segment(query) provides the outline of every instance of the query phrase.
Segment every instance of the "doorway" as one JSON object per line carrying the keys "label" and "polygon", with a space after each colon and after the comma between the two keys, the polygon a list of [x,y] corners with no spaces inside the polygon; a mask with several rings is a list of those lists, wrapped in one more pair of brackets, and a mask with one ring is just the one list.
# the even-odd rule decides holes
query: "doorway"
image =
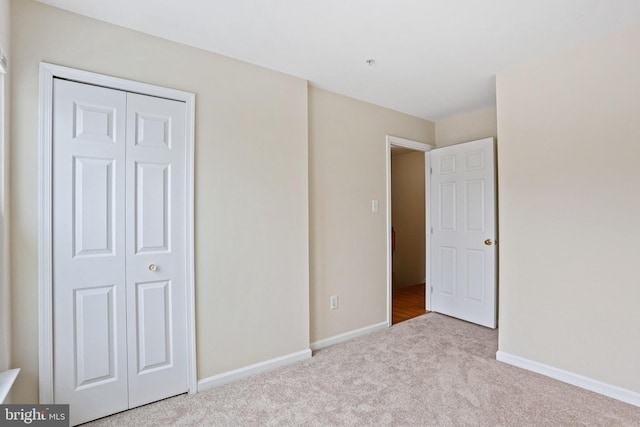
{"label": "doorway", "polygon": [[429,180],[430,159],[428,153],[435,146],[388,135],[386,144],[387,150],[387,252],[388,326],[425,313],[428,309],[429,253]]}
{"label": "doorway", "polygon": [[497,279],[496,275],[497,255],[497,233],[495,172],[495,140],[491,137],[436,149],[429,145],[387,136],[387,225],[388,229],[387,250],[388,326],[392,325],[393,277],[392,253],[393,245],[392,218],[391,147],[398,146],[425,152],[425,279],[426,309],[492,328],[497,327]]}

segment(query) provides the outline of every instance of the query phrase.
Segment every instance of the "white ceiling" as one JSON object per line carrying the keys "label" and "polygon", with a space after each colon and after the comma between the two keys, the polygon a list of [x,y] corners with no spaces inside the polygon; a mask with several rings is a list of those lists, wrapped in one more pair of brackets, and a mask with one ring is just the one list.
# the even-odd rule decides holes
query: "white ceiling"
{"label": "white ceiling", "polygon": [[[495,105],[495,74],[626,27],[640,24],[640,0],[178,0],[39,0],[45,3],[119,25],[263,66],[309,80],[312,85],[416,116],[432,120]],[[375,58],[375,65],[370,67],[364,61]]]}

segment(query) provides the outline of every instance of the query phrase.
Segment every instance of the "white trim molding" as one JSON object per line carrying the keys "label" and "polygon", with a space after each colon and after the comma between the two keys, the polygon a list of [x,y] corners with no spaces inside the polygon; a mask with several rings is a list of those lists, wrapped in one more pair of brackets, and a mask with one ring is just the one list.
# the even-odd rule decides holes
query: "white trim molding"
{"label": "white trim molding", "polygon": [[20,371],[20,367],[6,371],[0,372],[0,404],[5,403],[8,395]]}
{"label": "white trim molding", "polygon": [[501,362],[505,363],[555,379],[605,396],[633,405],[640,407],[640,393],[629,390],[571,372],[514,355],[500,351],[496,352],[496,359]]}
{"label": "white trim molding", "polygon": [[389,144],[393,145],[407,148],[412,149],[418,151],[422,151],[427,152],[437,147],[432,144],[423,143],[421,142],[399,137],[390,135],[386,135],[386,139]]}
{"label": "white trim molding", "polygon": [[8,72],[9,67],[7,55],[3,45],[0,42],[0,73],[5,74]]}
{"label": "white trim molding", "polygon": [[[429,152],[437,146],[390,135],[386,135],[386,214],[387,236],[386,254],[387,266],[387,325],[391,327],[392,321],[392,205],[391,182],[391,147],[394,146],[402,147],[417,151],[421,151],[425,153],[425,200],[426,207],[425,212],[425,270],[426,292],[430,285],[430,264],[429,260],[430,256],[430,232],[431,222],[429,205],[430,201],[430,157]],[[426,298],[427,302],[426,309],[430,310],[431,298]]]}
{"label": "white trim molding", "polygon": [[261,374],[286,366],[303,361],[309,360],[312,355],[311,350],[307,349],[302,351],[290,354],[261,362],[241,368],[213,376],[203,379],[198,382],[198,392],[200,392]]}
{"label": "white trim molding", "polygon": [[38,211],[39,233],[38,237],[39,323],[39,400],[42,405],[54,402],[53,344],[52,245],[52,134],[53,82],[55,77],[105,87],[185,102],[186,106],[186,160],[185,164],[187,201],[185,211],[187,235],[185,237],[185,275],[187,312],[187,382],[189,393],[197,393],[195,314],[194,244],[194,149],[195,127],[195,94],[177,90],[45,63],[40,63],[39,124],[39,206]]}
{"label": "white trim molding", "polygon": [[388,328],[389,326],[387,321],[375,324],[362,328],[321,340],[311,343],[310,348],[314,351],[329,347],[333,345],[348,341],[355,338]]}

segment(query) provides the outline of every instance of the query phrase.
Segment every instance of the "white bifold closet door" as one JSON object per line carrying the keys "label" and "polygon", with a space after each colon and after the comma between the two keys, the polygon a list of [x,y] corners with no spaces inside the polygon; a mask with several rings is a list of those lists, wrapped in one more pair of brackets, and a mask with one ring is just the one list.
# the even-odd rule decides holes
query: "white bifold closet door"
{"label": "white bifold closet door", "polygon": [[70,403],[71,424],[80,423],[187,391],[185,264],[185,142],[186,108],[185,103],[63,80],[54,79],[53,136],[53,213],[54,403]]}

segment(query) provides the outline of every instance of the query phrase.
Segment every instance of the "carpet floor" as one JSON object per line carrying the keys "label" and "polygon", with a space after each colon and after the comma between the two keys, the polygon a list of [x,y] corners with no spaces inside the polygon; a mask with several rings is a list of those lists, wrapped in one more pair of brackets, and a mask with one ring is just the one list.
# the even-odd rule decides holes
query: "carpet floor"
{"label": "carpet floor", "polygon": [[430,313],[381,331],[318,351],[307,361],[193,395],[182,395],[101,419],[87,425],[102,426],[383,426],[640,426],[640,408],[593,393],[555,380],[496,361],[497,331],[488,329],[434,313]]}

